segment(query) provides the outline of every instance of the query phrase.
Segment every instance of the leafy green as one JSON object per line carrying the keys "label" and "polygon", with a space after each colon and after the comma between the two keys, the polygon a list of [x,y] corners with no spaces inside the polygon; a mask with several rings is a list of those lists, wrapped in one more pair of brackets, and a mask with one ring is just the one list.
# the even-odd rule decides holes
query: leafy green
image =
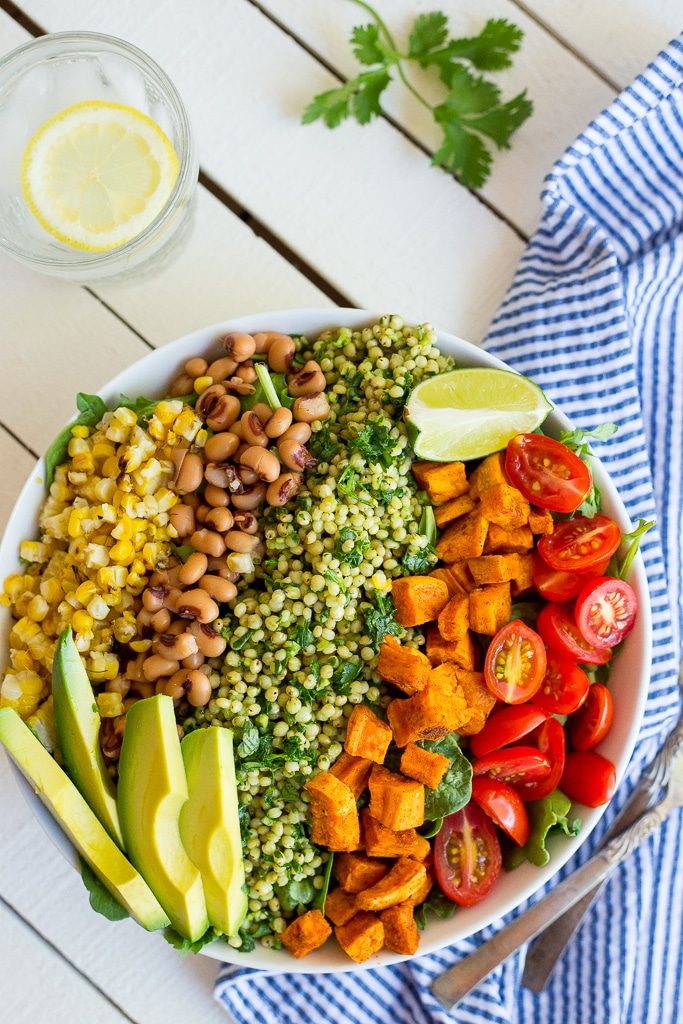
{"label": "leafy green", "polygon": [[437,536],[437,527],[433,507],[428,504],[423,510],[420,520],[419,527],[419,531],[422,535],[426,536],[429,544],[433,546],[436,544]]}
{"label": "leafy green", "polygon": [[446,756],[450,760],[450,765],[439,785],[435,790],[425,787],[425,807],[424,814],[426,820],[435,821],[458,811],[470,801],[472,786],[472,767],[470,762],[462,752],[456,734],[452,732],[442,739],[434,741],[423,741],[419,744],[426,750]]}
{"label": "leafy green", "polygon": [[385,424],[373,421],[367,424],[358,434],[350,440],[348,446],[350,451],[357,451],[368,463],[381,465],[386,469],[394,463],[392,452],[396,445],[396,441],[391,436],[391,428]]}
{"label": "leafy green", "polygon": [[192,942],[188,939],[183,937],[176,931],[172,928],[167,928],[163,933],[164,939],[184,956],[190,953],[196,954],[207,945],[215,941],[223,936],[213,928],[209,927],[205,933],[197,940]]}
{"label": "leafy green", "polygon": [[247,719],[245,723],[241,741],[238,746],[236,751],[238,758],[246,758],[252,755],[258,749],[260,741],[260,735],[258,730],[251,720]]}
{"label": "leafy green", "polygon": [[312,435],[307,445],[308,449],[315,458],[320,462],[329,462],[337,454],[341,447],[339,443],[330,436],[330,426],[329,421],[325,421],[321,429]]}
{"label": "leafy green", "polygon": [[[503,18],[488,20],[477,36],[449,39],[447,16],[441,10],[419,14],[412,25],[406,54],[401,52],[382,17],[366,0],[353,0],[372,17],[371,23],[355,27],[350,37],[354,55],[363,68],[357,76],[315,97],[303,113],[304,125],[321,119],[331,129],[352,116],[362,125],[383,113],[381,100],[394,72],[416,99],[429,110],[442,132],[442,141],[433,158],[433,162],[458,175],[467,187],[480,187],[489,176],[492,160],[486,139],[500,149],[509,148],[511,137],[531,114],[533,107],[525,90],[504,102],[498,86],[474,72],[495,72],[511,66],[511,55],[519,50],[524,33],[517,26]],[[433,104],[407,79],[405,65],[410,62],[435,72],[449,92],[442,102]]]}
{"label": "leafy green", "polygon": [[256,363],[255,365],[258,381],[255,385],[255,390],[253,394],[242,396],[241,405],[243,410],[248,411],[257,403],[264,403],[275,409],[283,406],[292,409],[294,400],[288,394],[286,375],[282,374],[271,373],[263,363]]}
{"label": "leafy green", "polygon": [[414,914],[415,921],[419,930],[424,930],[428,919],[427,915],[431,913],[434,916],[440,919],[447,919],[453,916],[457,907],[455,903],[447,898],[438,886],[434,886],[427,898],[427,900],[417,907]]}
{"label": "leafy green", "polygon": [[433,558],[435,554],[434,548],[430,545],[426,546],[413,553],[406,552],[401,561],[401,565],[407,575],[418,575],[423,573],[431,567]]}
{"label": "leafy green", "polygon": [[82,857],[80,859],[81,878],[89,894],[89,901],[92,909],[110,921],[122,920],[130,916],[128,912],[115,898],[104,885]]}
{"label": "leafy green", "polygon": [[376,590],[375,595],[375,606],[368,609],[364,614],[365,629],[372,642],[378,647],[386,635],[401,636],[403,631],[396,619],[394,603],[390,595],[384,595]]}
{"label": "leafy green", "polygon": [[508,621],[520,620],[533,629],[535,629],[538,615],[541,608],[541,603],[531,600],[514,602],[511,607],[510,617]]}
{"label": "leafy green", "polygon": [[297,644],[300,649],[304,649],[314,643],[314,636],[308,625],[306,623],[296,627],[290,632],[289,636],[293,643]]}
{"label": "leafy green", "polygon": [[[593,454],[589,441],[591,438],[598,441],[605,441],[615,434],[619,428],[614,424],[610,423],[604,423],[592,429],[588,430],[577,429],[570,431],[561,431],[559,441],[572,451],[590,468],[590,460]],[[577,513],[591,518],[599,512],[601,507],[601,496],[599,488],[595,484],[591,476],[591,489],[581,505],[577,508]]]}
{"label": "leafy green", "polygon": [[526,804],[531,826],[530,836],[525,846],[512,848],[505,858],[505,865],[508,870],[513,869],[526,860],[541,868],[550,861],[550,855],[546,847],[547,836],[553,831],[561,831],[566,835],[572,837],[577,835],[581,826],[580,818],[574,819],[570,822],[567,816],[571,807],[571,802],[567,796],[558,789],[546,797]]}
{"label": "leafy green", "polygon": [[178,545],[172,544],[171,546],[175,554],[182,562],[186,562],[190,555],[194,553],[195,549],[190,544]]}
{"label": "leafy green", "polygon": [[[623,535],[620,547],[611,560],[606,574],[626,580],[639,549],[642,537],[655,526],[655,521],[647,521],[640,519],[637,527],[630,533]],[[620,553],[625,549],[624,554]]]}
{"label": "leafy green", "polygon": [[350,689],[350,685],[359,675],[361,668],[361,664],[359,660],[352,659],[343,663],[340,667],[333,675],[331,681],[331,686],[335,693],[342,695],[347,695]]}
{"label": "leafy green", "polygon": [[[357,567],[362,563],[364,555],[369,547],[369,540],[367,535],[359,535],[355,530],[350,527],[345,527],[340,530],[334,552],[335,556],[341,561],[353,567]],[[345,545],[349,543],[353,545],[349,551],[345,550]]]}
{"label": "leafy green", "polygon": [[325,909],[325,904],[331,880],[335,854],[330,851],[326,864],[322,888],[317,893],[313,902],[314,908],[319,909],[324,915]]}
{"label": "leafy green", "polygon": [[221,633],[228,641],[232,650],[235,651],[240,651],[249,643],[255,631],[253,630],[247,630],[244,634],[239,637],[232,637],[224,628]]}
{"label": "leafy green", "polygon": [[72,437],[72,429],[76,426],[84,426],[93,427],[97,425],[107,411],[107,407],[104,401],[98,396],[78,392],[76,399],[76,403],[79,414],[77,418],[60,432],[48,448],[45,457],[46,470],[45,475],[45,487],[48,492],[54,479],[56,467],[66,461],[68,453],[68,445]]}
{"label": "leafy green", "polygon": [[293,911],[299,906],[305,906],[313,901],[316,895],[316,891],[312,883],[307,877],[301,880],[291,879],[286,885],[280,886],[276,886],[276,892],[279,900],[285,911]]}
{"label": "leafy green", "polygon": [[337,480],[337,490],[341,493],[351,497],[355,496],[358,476],[357,472],[351,465],[347,465],[342,471]]}

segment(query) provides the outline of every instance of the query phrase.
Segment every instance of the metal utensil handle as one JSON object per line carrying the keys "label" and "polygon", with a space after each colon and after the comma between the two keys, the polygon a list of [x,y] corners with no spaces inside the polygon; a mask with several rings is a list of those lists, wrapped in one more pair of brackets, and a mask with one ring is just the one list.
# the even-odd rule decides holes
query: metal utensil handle
{"label": "metal utensil handle", "polygon": [[431,991],[448,1010],[496,967],[563,913],[569,907],[597,885],[653,831],[659,826],[670,809],[669,805],[662,804],[644,815],[628,829],[609,843],[604,849],[556,887],[546,896],[469,956],[437,978],[431,986]]}

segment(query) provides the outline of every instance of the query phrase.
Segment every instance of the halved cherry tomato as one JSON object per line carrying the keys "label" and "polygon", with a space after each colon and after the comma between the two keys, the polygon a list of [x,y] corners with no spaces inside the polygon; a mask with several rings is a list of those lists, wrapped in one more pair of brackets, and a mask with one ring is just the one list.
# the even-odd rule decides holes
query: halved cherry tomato
{"label": "halved cherry tomato", "polygon": [[472,788],[472,798],[498,826],[521,847],[527,842],[530,832],[529,817],[523,802],[518,793],[508,784],[481,775],[473,779]]}
{"label": "halved cherry tomato", "polygon": [[546,674],[539,689],[533,697],[532,702],[550,714],[567,715],[577,710],[583,703],[588,695],[590,683],[586,673],[571,660],[550,651],[547,657],[547,665]]}
{"label": "halved cherry tomato", "polygon": [[575,620],[584,639],[594,647],[601,649],[611,649],[621,642],[631,631],[635,624],[637,613],[637,597],[632,587],[624,580],[607,576],[601,576],[586,583],[577,598],[575,609]]}
{"label": "halved cherry tomato", "polygon": [[546,757],[550,764],[550,770],[546,778],[539,781],[528,781],[517,785],[517,790],[524,801],[530,801],[542,799],[554,791],[559,785],[565,767],[566,747],[566,739],[564,729],[560,722],[556,719],[551,717],[537,730],[537,740],[540,752]]}
{"label": "halved cherry tomato", "polygon": [[487,774],[494,778],[515,786],[523,783],[540,781],[549,775],[551,768],[550,760],[538,749],[533,746],[510,746],[498,751],[492,752],[474,761],[472,767],[474,776]]}
{"label": "halved cherry tomato", "polygon": [[600,565],[591,570],[581,573],[573,571],[569,572],[553,569],[537,554],[534,557],[533,580],[536,589],[547,601],[568,601],[577,595],[587,581],[603,574],[608,564],[608,560],[603,561]]}
{"label": "halved cherry tomato", "polygon": [[595,648],[586,642],[575,623],[572,605],[553,603],[545,606],[538,615],[537,628],[540,635],[550,649],[562,656],[584,664],[605,664],[611,659],[611,650]]}
{"label": "halved cherry tomato", "polygon": [[608,802],[613,795],[616,785],[616,770],[611,761],[592,750],[587,751],[571,752],[567,755],[563,774],[560,783],[560,789],[573,801],[577,801],[592,808]]}
{"label": "halved cherry tomato", "polygon": [[594,683],[590,688],[586,701],[578,711],[570,716],[567,723],[567,728],[571,746],[577,751],[588,751],[598,745],[607,734],[612,724],[614,711],[613,698],[608,688],[600,683]]}
{"label": "halved cherry tomato", "polygon": [[445,818],[434,844],[434,864],[437,881],[444,894],[452,901],[463,906],[475,905],[488,894],[500,875],[502,864],[500,844],[490,820],[476,804],[471,801],[463,809]]}
{"label": "halved cherry tomato", "polygon": [[505,467],[511,481],[529,501],[540,507],[563,513],[573,512],[579,507],[591,489],[592,481],[590,471],[584,462],[564,445],[553,439],[542,434],[517,434],[507,445]]}
{"label": "halved cherry tomato", "polygon": [[492,639],[486,655],[484,668],[485,680],[489,689],[497,698],[506,703],[517,704],[524,703],[534,694],[540,685],[546,670],[546,654],[541,638],[520,620],[514,620],[501,628]]}
{"label": "halved cherry tomato", "polygon": [[538,543],[538,552],[551,568],[566,571],[582,571],[592,568],[610,558],[618,548],[621,542],[621,532],[616,523],[605,515],[598,514],[591,518],[580,516],[556,524],[552,534],[541,537]]}
{"label": "halved cherry tomato", "polygon": [[470,749],[473,755],[478,758],[515,742],[532,731],[548,717],[546,712],[539,707],[529,704],[522,705],[507,705],[500,707],[489,717],[481,731],[470,739]]}

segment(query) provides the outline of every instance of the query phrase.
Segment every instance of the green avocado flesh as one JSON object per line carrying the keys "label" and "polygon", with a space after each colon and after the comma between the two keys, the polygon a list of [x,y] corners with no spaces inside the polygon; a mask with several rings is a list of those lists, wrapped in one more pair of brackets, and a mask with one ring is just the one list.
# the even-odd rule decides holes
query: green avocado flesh
{"label": "green avocado flesh", "polygon": [[179,825],[180,812],[188,797],[188,789],[175,719],[172,699],[164,694],[137,701],[129,710],[119,764],[118,803],[125,848],[131,860],[146,880],[168,915],[174,928],[185,938],[196,942],[208,928],[207,912],[200,874],[187,855],[180,838]]}
{"label": "green avocado flesh", "polygon": [[77,788],[12,708],[0,709],[0,739],[41,800],[55,818],[75,847],[110,892],[144,928],[150,931],[166,927],[169,923],[169,919],[148,886],[110,837]]}
{"label": "green avocado flesh", "polygon": [[247,899],[244,889],[245,877],[242,855],[233,749],[233,736],[230,730],[218,727],[211,727],[191,732],[182,741],[181,746],[190,797],[180,813],[180,834],[187,853],[201,873],[210,924],[218,931],[230,936],[236,933],[246,913]]}
{"label": "green avocado flesh", "polygon": [[69,628],[60,635],[53,660],[52,677],[52,688],[55,718],[59,743],[68,773],[72,780],[113,840],[123,849],[123,844],[114,783],[107,770],[99,743],[101,721],[92,687]]}

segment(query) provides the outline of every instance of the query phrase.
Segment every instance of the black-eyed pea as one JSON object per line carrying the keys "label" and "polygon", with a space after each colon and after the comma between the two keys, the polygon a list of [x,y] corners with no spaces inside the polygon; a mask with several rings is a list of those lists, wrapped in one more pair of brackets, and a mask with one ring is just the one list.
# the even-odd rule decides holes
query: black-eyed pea
{"label": "black-eyed pea", "polygon": [[193,635],[186,631],[175,634],[169,632],[161,634],[155,641],[153,647],[155,653],[167,658],[179,662],[197,652],[198,646],[196,639]]}
{"label": "black-eyed pea", "polygon": [[208,559],[205,553],[195,550],[188,558],[184,564],[180,569],[178,574],[179,582],[186,586],[191,586],[198,582],[206,572],[208,567]]}
{"label": "black-eyed pea", "polygon": [[317,420],[323,420],[329,417],[330,413],[330,407],[324,392],[311,393],[295,399],[293,407],[293,411],[294,419],[299,422],[311,423]]}
{"label": "black-eyed pea", "polygon": [[289,394],[295,398],[321,392],[326,388],[326,378],[318,363],[314,361],[309,361],[298,371],[289,377],[287,384]]}
{"label": "black-eyed pea", "polygon": [[[200,456],[196,453],[185,450],[185,454],[181,461],[174,480],[170,486],[179,494],[191,493],[197,490],[201,483],[203,478],[203,464]],[[172,457],[179,451],[176,448],[173,453]]]}
{"label": "black-eyed pea", "polygon": [[318,461],[304,446],[295,440],[287,439],[281,439],[278,443],[277,447],[283,462],[289,468],[298,472],[315,467]]}
{"label": "black-eyed pea", "polygon": [[[204,497],[207,505],[211,506],[211,512],[215,509],[225,510],[229,503],[229,495],[226,489],[208,483],[204,491]],[[206,516],[205,521],[209,521],[210,511]]]}
{"label": "black-eyed pea", "polygon": [[183,538],[190,535],[195,530],[195,518],[194,509],[186,502],[176,504],[170,511],[169,517],[171,524],[176,531],[179,538]]}
{"label": "black-eyed pea", "polygon": [[207,516],[206,521],[206,525],[219,532],[223,533],[232,528],[233,522],[233,513],[226,507],[214,507]]}
{"label": "black-eyed pea", "polygon": [[250,334],[239,332],[230,332],[223,337],[223,346],[227,355],[230,356],[239,363],[247,361],[254,355],[256,348],[256,344],[254,339]]}
{"label": "black-eyed pea", "polygon": [[269,505],[277,507],[283,506],[297,493],[301,486],[302,480],[301,474],[289,472],[281,475],[277,480],[270,484],[266,492],[266,499]]}
{"label": "black-eyed pea", "polygon": [[246,384],[253,385],[257,378],[257,374],[252,362],[250,361],[239,366],[235,375],[237,377]]}
{"label": "black-eyed pea", "polygon": [[119,693],[124,699],[130,691],[131,685],[130,680],[121,675],[117,675],[113,680],[109,680],[105,685],[106,692],[115,693]]}
{"label": "black-eyed pea", "polygon": [[257,550],[261,542],[258,536],[245,533],[239,530],[230,530],[225,535],[225,542],[228,549],[235,552],[242,553],[252,553]]}
{"label": "black-eyed pea", "polygon": [[177,604],[176,614],[184,619],[193,619],[203,623],[213,622],[218,616],[218,606],[203,589],[197,588],[183,593]]}
{"label": "black-eyed pea", "polygon": [[293,416],[291,410],[282,407],[274,411],[265,425],[265,431],[267,436],[272,439],[282,436],[292,424]]}
{"label": "black-eyed pea", "polygon": [[155,586],[148,586],[142,595],[142,599],[143,607],[149,612],[153,614],[157,612],[164,607],[163,603],[166,589],[163,585],[159,584]]}
{"label": "black-eyed pea", "polygon": [[208,515],[210,511],[210,506],[203,504],[197,509],[195,517],[198,524],[204,524]]}
{"label": "black-eyed pea", "polygon": [[259,480],[270,483],[279,477],[281,466],[279,460],[272,452],[265,448],[255,445],[248,448],[240,455],[240,466],[252,471],[255,475],[255,480],[249,481],[241,471],[240,475],[244,483],[248,484]]}
{"label": "black-eyed pea", "polygon": [[168,629],[171,623],[171,616],[169,610],[163,607],[155,613],[152,618],[150,624],[156,633],[163,633]]}
{"label": "black-eyed pea", "polygon": [[312,430],[308,423],[299,422],[301,423],[293,423],[281,436],[280,440],[294,440],[304,445],[309,441],[312,434]]}
{"label": "black-eyed pea", "polygon": [[199,650],[204,657],[210,658],[219,657],[226,650],[227,642],[223,636],[210,625],[197,622],[192,622],[188,628],[197,641]]}
{"label": "black-eyed pea", "polygon": [[218,532],[206,529],[196,530],[191,537],[189,542],[196,551],[201,552],[208,556],[212,556],[217,557],[223,554],[225,550],[225,544],[222,537]]}
{"label": "black-eyed pea", "polygon": [[204,468],[204,477],[208,483],[220,488],[224,489],[228,487],[231,477],[232,468],[228,462],[209,462]]}
{"label": "black-eyed pea", "polygon": [[202,707],[209,703],[212,693],[212,687],[207,675],[199,670],[193,670],[189,672],[183,686],[188,702],[195,707]]}
{"label": "black-eyed pea", "polygon": [[211,363],[207,369],[207,376],[211,377],[214,383],[222,383],[234,374],[237,368],[238,364],[235,359],[226,356],[218,359]]}
{"label": "black-eyed pea", "polygon": [[185,364],[184,369],[186,374],[194,380],[200,377],[207,375],[208,363],[204,358],[199,357],[195,357],[188,360]]}
{"label": "black-eyed pea", "polygon": [[246,511],[254,511],[261,503],[264,500],[266,492],[266,484],[259,482],[247,487],[245,487],[241,493],[232,495],[232,504],[236,509]]}
{"label": "black-eyed pea", "polygon": [[182,663],[184,669],[189,670],[197,669],[203,664],[205,655],[199,650],[198,651],[184,659]]}
{"label": "black-eyed pea", "polygon": [[220,463],[226,461],[232,457],[236,451],[239,445],[239,440],[233,431],[224,431],[213,435],[206,443],[204,447],[204,452],[206,461]]}
{"label": "black-eyed pea", "polygon": [[224,579],[230,580],[232,582],[237,582],[239,579],[239,575],[228,568],[225,556],[217,558],[209,558],[209,573],[220,575]]}
{"label": "black-eyed pea", "polygon": [[282,335],[275,338],[268,347],[267,355],[270,368],[274,371],[280,373],[287,373],[290,369],[295,353],[295,344],[292,338],[286,335]]}
{"label": "black-eyed pea", "polygon": [[257,414],[251,410],[244,413],[240,421],[241,427],[241,435],[242,441],[250,445],[258,445],[264,447],[268,446],[268,439],[263,425]]}
{"label": "black-eyed pea", "polygon": [[168,679],[163,681],[161,692],[170,697],[175,701],[179,701],[184,697],[185,693],[183,685],[187,677],[188,673],[187,669],[182,668]]}
{"label": "black-eyed pea", "polygon": [[258,531],[258,521],[252,512],[246,511],[236,511],[233,517],[234,527],[239,530],[249,534],[256,534]]}
{"label": "black-eyed pea", "polygon": [[255,403],[251,410],[256,414],[264,427],[267,424],[274,414],[270,406],[262,402]]}
{"label": "black-eyed pea", "polygon": [[205,575],[199,582],[199,587],[207,592],[210,597],[220,603],[226,603],[234,599],[238,593],[235,584],[216,575]]}
{"label": "black-eyed pea", "polygon": [[194,511],[198,508],[201,503],[201,500],[199,496],[195,494],[189,494],[184,496],[183,503],[188,506]]}
{"label": "black-eyed pea", "polygon": [[168,391],[171,397],[177,397],[192,394],[194,387],[194,379],[184,372],[173,380]]}
{"label": "black-eyed pea", "polygon": [[171,676],[180,669],[179,661],[157,654],[153,654],[146,658],[142,667],[144,678],[147,682],[153,683],[162,677]]}

